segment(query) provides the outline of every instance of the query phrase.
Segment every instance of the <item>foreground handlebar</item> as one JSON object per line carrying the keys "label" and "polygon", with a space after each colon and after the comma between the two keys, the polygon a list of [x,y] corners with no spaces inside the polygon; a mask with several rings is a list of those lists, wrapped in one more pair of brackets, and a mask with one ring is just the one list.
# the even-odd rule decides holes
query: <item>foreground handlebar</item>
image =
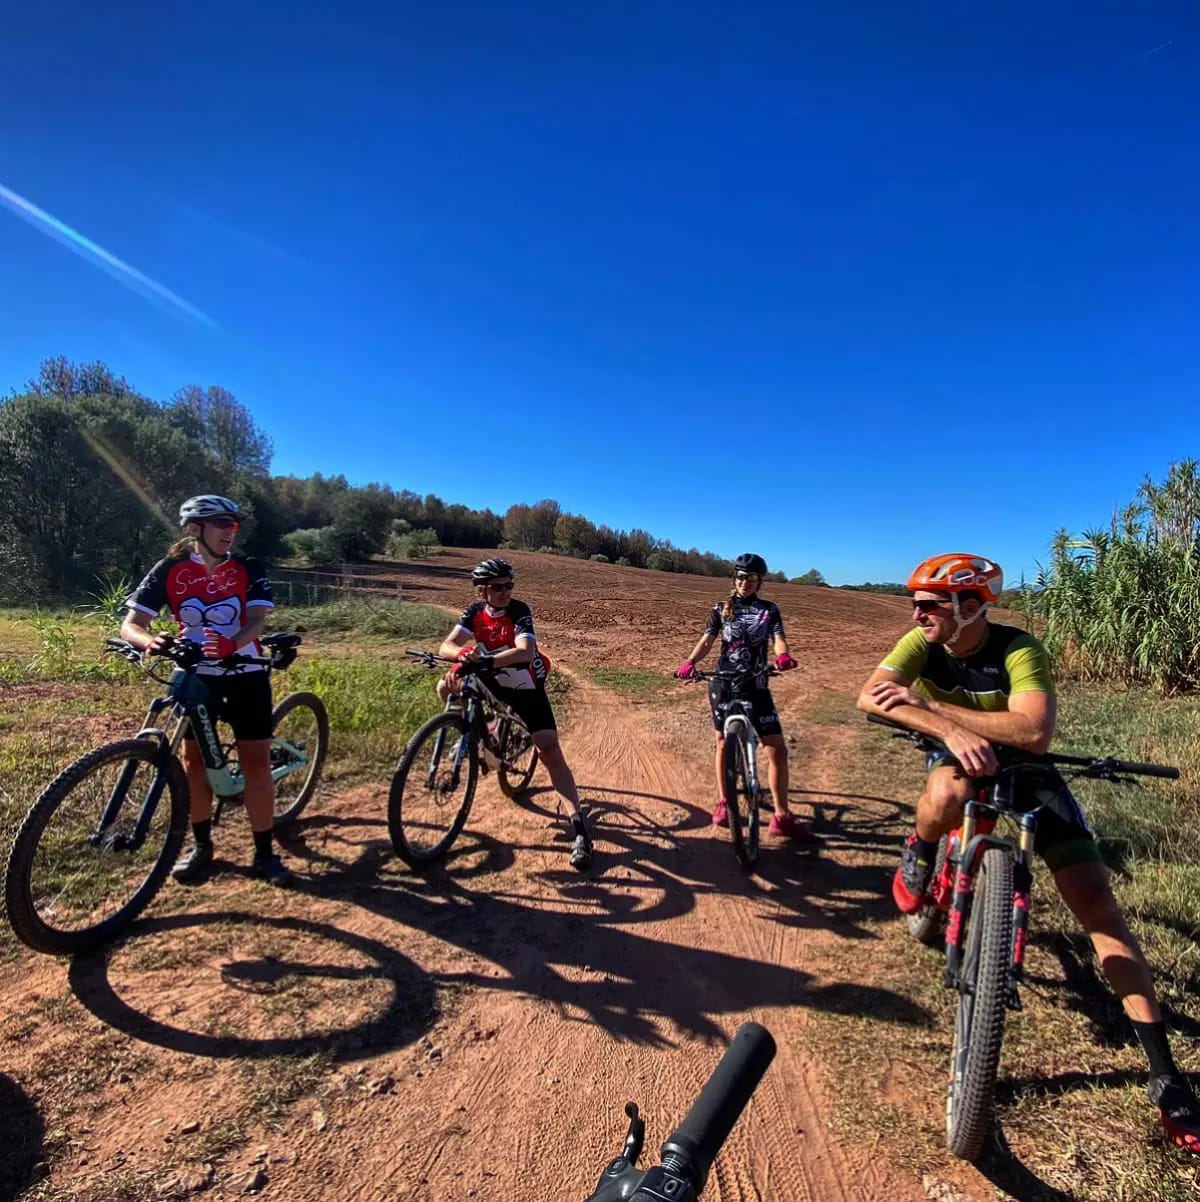
{"label": "foreground handlebar", "polygon": [[775,1041],[766,1028],[756,1022],[747,1022],[740,1027],[729,1047],[684,1119],[660,1149],[665,1166],[675,1157],[688,1164],[697,1194],[704,1188],[712,1163],[754,1092],[777,1052]]}
{"label": "foreground handlebar", "polygon": [[774,1056],[777,1047],[769,1032],[758,1023],[743,1023],[682,1122],[661,1147],[662,1163],[643,1172],[636,1167],[644,1139],[644,1123],[634,1102],[625,1107],[630,1121],[623,1152],[608,1165],[588,1202],[695,1202],[705,1185],[713,1161],[745,1107]]}

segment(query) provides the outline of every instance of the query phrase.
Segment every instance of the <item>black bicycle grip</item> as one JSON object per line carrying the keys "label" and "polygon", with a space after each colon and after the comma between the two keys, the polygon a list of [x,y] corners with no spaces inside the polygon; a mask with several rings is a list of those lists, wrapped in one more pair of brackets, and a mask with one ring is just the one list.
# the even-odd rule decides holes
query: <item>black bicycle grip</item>
{"label": "black bicycle grip", "polygon": [[1168,779],[1178,779],[1180,775],[1180,769],[1173,767],[1154,764],[1123,761],[1114,761],[1113,765],[1117,772]]}
{"label": "black bicycle grip", "polygon": [[713,1161],[764,1075],[776,1052],[775,1041],[767,1029],[756,1022],[746,1022],[738,1030],[724,1055],[684,1119],[663,1145],[660,1151],[665,1164],[669,1155],[684,1158],[691,1172],[697,1194],[702,1190]]}

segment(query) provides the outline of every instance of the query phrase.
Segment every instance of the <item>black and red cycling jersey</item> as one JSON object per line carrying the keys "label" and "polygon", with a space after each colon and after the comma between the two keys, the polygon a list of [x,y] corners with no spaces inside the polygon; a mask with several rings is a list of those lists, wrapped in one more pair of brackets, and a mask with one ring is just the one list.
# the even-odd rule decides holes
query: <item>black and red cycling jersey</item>
{"label": "black and red cycling jersey", "polygon": [[[261,560],[231,554],[209,572],[204,560],[197,553],[164,559],[155,564],[125,603],[126,607],[154,617],[167,607],[178,623],[180,636],[202,644],[206,628],[233,639],[246,623],[249,608],[274,608],[271,587]],[[203,662],[196,669],[201,674],[220,674],[224,670],[215,664]],[[255,641],[239,651],[239,655],[251,656],[262,655],[261,646]],[[245,670],[259,669],[261,665],[249,665]]]}
{"label": "black and red cycling jersey", "polygon": [[454,630],[465,633],[489,654],[516,647],[519,640],[534,643],[535,656],[533,662],[500,669],[496,675],[496,683],[501,687],[515,689],[534,689],[544,684],[546,671],[540,655],[536,651],[536,641],[531,610],[526,603],[514,599],[503,609],[495,609],[483,601],[474,602],[465,608]]}

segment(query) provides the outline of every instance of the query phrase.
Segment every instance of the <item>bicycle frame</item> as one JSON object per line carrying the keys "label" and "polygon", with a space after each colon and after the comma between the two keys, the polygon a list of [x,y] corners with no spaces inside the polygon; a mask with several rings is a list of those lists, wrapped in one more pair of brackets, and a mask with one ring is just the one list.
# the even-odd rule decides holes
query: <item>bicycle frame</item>
{"label": "bicycle frame", "polygon": [[[475,674],[463,677],[461,693],[448,698],[445,709],[463,711],[469,731],[466,739],[460,738],[456,744],[451,771],[450,788],[457,788],[461,767],[469,748],[469,741],[473,741],[485,747],[499,761],[502,750],[493,740],[488,729],[489,715],[521,723],[520,717],[506,704],[494,695],[484,682]],[[433,790],[441,759],[445,735],[444,729],[437,735],[427,777],[427,787]]]}
{"label": "bicycle frame", "polygon": [[757,756],[759,743],[752,719],[751,703],[741,700],[734,700],[724,704],[728,707],[723,722],[722,737],[726,739],[733,738],[742,740],[746,748],[745,761],[752,793],[756,802],[761,797],[763,792],[759,778]]}
{"label": "bicycle frame", "polygon": [[[179,746],[189,729],[194,732],[213,794],[218,799],[240,795],[245,790],[240,769],[230,769],[227,749],[221,745],[212,716],[207,708],[208,692],[201,676],[177,666],[168,681],[166,694],[152,699],[137,737],[150,739],[158,745],[159,755],[165,760],[178,754]],[[165,775],[158,773],[143,799],[132,832],[119,834],[111,840],[113,848],[119,850],[138,850],[144,841],[165,785]],[[138,765],[131,760],[122,770],[109,795],[89,844],[95,847],[102,846],[123,805]],[[289,761],[271,769],[272,782],[276,782],[308,765],[308,753],[288,744],[283,744],[291,753]],[[156,721],[164,711],[170,711],[176,722],[169,735]]]}

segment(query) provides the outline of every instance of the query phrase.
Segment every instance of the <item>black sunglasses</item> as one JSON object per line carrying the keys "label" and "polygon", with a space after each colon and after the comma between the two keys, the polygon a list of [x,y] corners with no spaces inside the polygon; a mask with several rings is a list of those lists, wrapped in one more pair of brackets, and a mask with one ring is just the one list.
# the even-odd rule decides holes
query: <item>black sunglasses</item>
{"label": "black sunglasses", "polygon": [[240,526],[238,520],[230,517],[216,517],[205,519],[206,523],[221,529],[232,529],[237,530]]}
{"label": "black sunglasses", "polygon": [[947,606],[952,604],[951,600],[914,599],[912,603],[915,609],[922,613],[928,614],[943,606]]}
{"label": "black sunglasses", "polygon": [[515,582],[510,581],[506,582],[488,582],[485,586],[487,589],[499,591],[511,591],[515,586]]}

